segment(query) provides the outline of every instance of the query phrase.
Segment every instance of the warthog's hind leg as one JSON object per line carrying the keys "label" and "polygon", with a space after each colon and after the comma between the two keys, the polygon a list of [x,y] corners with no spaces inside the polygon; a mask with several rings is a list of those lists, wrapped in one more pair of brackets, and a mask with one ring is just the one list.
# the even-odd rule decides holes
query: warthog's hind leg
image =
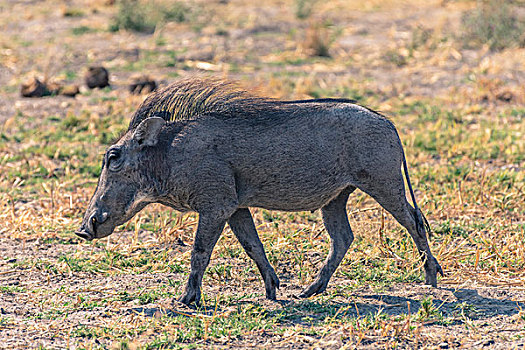
{"label": "warthog's hind leg", "polygon": [[326,288],[331,277],[341,262],[354,238],[353,234],[350,227],[346,211],[346,205],[349,194],[355,190],[355,187],[349,187],[344,190],[333,200],[322,208],[322,216],[325,227],[331,239],[331,244],[328,256],[318,275],[312,284],[307,287],[299,296],[303,298],[309,297],[313,295],[322,293]]}
{"label": "warthog's hind leg", "polygon": [[276,300],[276,288],[279,288],[279,280],[273,268],[270,264],[265,253],[264,248],[259,238],[249,209],[245,208],[240,208],[228,220],[228,224],[244,249],[249,257],[255,262],[262,276],[265,286],[267,299]]}
{"label": "warthog's hind leg", "polygon": [[424,263],[425,275],[425,283],[434,287],[437,287],[437,274],[440,273],[443,277],[443,271],[436,258],[432,254],[428,243],[426,231],[422,224],[420,226],[418,231],[417,226],[415,209],[411,206],[405,198],[400,199],[400,201],[396,204],[385,209],[391,213],[401,225],[405,227],[413,239]]}
{"label": "warthog's hind leg", "polygon": [[359,188],[370,195],[402,225],[405,227],[413,239],[424,263],[425,275],[425,283],[436,288],[437,284],[437,273],[444,274],[438,262],[433,256],[430,250],[424,225],[422,222],[418,224],[416,218],[416,211],[408,202],[405,195],[405,189],[402,175],[400,169],[392,167],[396,171],[390,172],[378,172],[378,178],[374,178],[372,185],[359,186]]}

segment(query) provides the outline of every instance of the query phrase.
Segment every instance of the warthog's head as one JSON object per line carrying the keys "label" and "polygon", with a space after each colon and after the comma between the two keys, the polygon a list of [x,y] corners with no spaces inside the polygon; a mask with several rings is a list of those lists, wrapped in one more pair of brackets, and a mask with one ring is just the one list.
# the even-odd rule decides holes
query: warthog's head
{"label": "warthog's head", "polygon": [[128,131],[117,143],[109,147],[105,153],[102,168],[97,187],[84,216],[80,229],[76,233],[79,237],[89,240],[106,237],[112,233],[116,226],[123,224],[131,218],[148,204],[154,202],[157,195],[159,185],[157,181],[158,169],[161,165],[162,153],[156,146],[159,139],[160,131],[166,123],[164,119],[157,117],[144,119],[134,130]]}

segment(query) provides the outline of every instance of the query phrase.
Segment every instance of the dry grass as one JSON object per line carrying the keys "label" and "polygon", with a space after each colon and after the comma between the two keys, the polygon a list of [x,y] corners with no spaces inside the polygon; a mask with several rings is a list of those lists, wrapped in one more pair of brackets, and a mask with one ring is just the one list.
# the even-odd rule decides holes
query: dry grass
{"label": "dry grass", "polygon": [[[101,2],[72,1],[65,10],[51,11],[47,5],[61,1],[20,5],[0,1],[0,51],[0,260],[0,348],[109,348],[132,349],[232,347],[301,348],[358,348],[518,347],[525,337],[525,203],[524,199],[525,172],[525,90],[521,82],[524,51],[516,47],[493,53],[486,47],[465,50],[463,42],[447,36],[446,28],[460,26],[462,13],[476,4],[468,1],[427,4],[419,1],[366,2],[333,1],[316,3],[311,17],[328,21],[337,37],[330,45],[330,57],[312,57],[302,46],[308,22],[295,18],[296,2],[270,2],[263,8],[244,1],[193,3],[191,21],[166,23],[152,35],[106,30],[119,9]],[[108,238],[94,243],[81,242],[73,235],[96,183],[103,149],[128,126],[129,117],[144,97],[129,95],[124,85],[135,72],[144,72],[167,82],[180,76],[209,75],[239,79],[245,86],[276,98],[347,97],[383,111],[396,123],[405,146],[416,195],[435,232],[430,245],[447,273],[436,290],[421,285],[423,278],[414,245],[404,230],[368,196],[359,192],[352,195],[347,208],[356,239],[325,294],[304,301],[294,298],[314,277],[328,251],[329,244],[319,213],[288,213],[253,210],[254,217],[269,258],[282,281],[278,302],[266,302],[258,271],[227,228],[217,246],[204,281],[205,307],[195,311],[170,302],[180,295],[189,270],[189,256],[197,216],[179,214],[154,204]],[[18,95],[19,84],[33,74],[79,83],[86,63],[104,63],[113,75],[112,89],[84,91],[75,98],[22,99]],[[11,17],[15,12],[21,18],[13,25]]]}

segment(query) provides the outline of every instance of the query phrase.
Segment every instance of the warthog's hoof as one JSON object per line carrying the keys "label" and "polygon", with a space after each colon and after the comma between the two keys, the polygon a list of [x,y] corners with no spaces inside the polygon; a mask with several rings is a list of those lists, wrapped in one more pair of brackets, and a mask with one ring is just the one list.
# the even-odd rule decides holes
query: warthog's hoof
{"label": "warthog's hoof", "polygon": [[183,304],[190,306],[194,305],[195,306],[200,306],[200,295],[197,295],[197,293],[192,291],[186,291],[183,295],[178,301]]}
{"label": "warthog's hoof", "polygon": [[429,285],[433,287],[437,287],[437,276],[438,272],[443,278],[444,274],[444,273],[442,268],[435,257],[432,257],[432,262],[425,264],[425,284]]}
{"label": "warthog's hoof", "polygon": [[265,286],[266,292],[266,298],[270,300],[276,300],[276,291],[280,286],[280,282],[277,276],[273,270],[270,274],[270,278],[269,282],[267,282]]}
{"label": "warthog's hoof", "polygon": [[299,295],[300,298],[306,298],[311,297],[311,296],[320,294],[326,290],[327,286],[327,281],[326,283],[322,281],[316,280],[302,292]]}

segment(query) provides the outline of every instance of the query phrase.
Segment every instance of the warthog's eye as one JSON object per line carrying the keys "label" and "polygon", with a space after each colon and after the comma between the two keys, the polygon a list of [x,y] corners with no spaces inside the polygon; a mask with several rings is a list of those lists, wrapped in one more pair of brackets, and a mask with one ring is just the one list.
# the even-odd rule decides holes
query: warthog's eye
{"label": "warthog's eye", "polygon": [[109,169],[114,171],[119,170],[122,163],[121,160],[121,154],[120,149],[115,148],[108,150],[107,157],[107,162]]}

